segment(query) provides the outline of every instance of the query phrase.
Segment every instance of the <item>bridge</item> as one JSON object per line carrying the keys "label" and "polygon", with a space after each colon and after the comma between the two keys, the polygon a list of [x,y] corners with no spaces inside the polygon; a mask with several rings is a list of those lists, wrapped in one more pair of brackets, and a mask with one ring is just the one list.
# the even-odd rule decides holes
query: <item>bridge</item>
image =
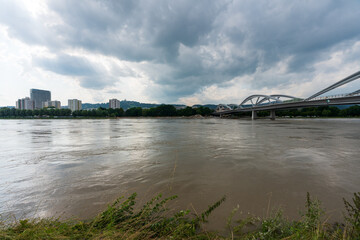
{"label": "bridge", "polygon": [[341,105],[360,104],[360,89],[350,93],[327,96],[320,96],[332,90],[349,83],[360,78],[360,71],[359,71],[343,79],[320,91],[305,99],[298,98],[288,95],[279,94],[271,95],[264,95],[260,94],[252,95],[244,99],[239,105],[231,106],[224,104],[219,104],[213,115],[220,116],[242,112],[252,112],[252,119],[257,118],[257,111],[270,111],[270,119],[275,120],[275,110],[291,109],[322,106],[337,105]]}

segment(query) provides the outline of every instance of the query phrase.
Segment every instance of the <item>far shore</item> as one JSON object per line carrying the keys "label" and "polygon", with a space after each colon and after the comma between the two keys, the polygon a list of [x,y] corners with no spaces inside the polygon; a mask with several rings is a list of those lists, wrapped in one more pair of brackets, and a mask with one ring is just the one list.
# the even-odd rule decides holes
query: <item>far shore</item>
{"label": "far shore", "polygon": [[[0,120],[84,120],[89,119],[100,120],[113,119],[111,120],[120,119],[236,119],[251,120],[251,116],[240,116],[242,117],[234,116],[226,117],[204,116],[159,116],[155,117],[151,116],[147,117],[141,116],[137,117],[131,116],[126,116],[122,117],[0,117]],[[338,117],[340,116],[334,117],[304,117],[300,116],[296,117],[284,117],[280,116],[275,119],[359,119],[360,117],[357,116],[353,117]],[[269,117],[259,117],[254,120],[265,120],[270,119]]]}

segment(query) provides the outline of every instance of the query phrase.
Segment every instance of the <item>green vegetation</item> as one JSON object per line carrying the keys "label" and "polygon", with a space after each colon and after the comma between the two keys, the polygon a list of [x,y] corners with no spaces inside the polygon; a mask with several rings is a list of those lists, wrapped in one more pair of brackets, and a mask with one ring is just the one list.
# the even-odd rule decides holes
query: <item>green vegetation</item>
{"label": "green vegetation", "polygon": [[233,210],[227,220],[227,234],[205,231],[203,225],[207,222],[209,215],[225,201],[225,196],[216,202],[201,214],[192,214],[189,210],[173,212],[167,208],[168,202],[176,198],[176,196],[164,198],[160,195],[156,196],[140,208],[136,208],[136,194],[132,194],[128,199],[119,198],[103,212],[96,217],[88,221],[62,221],[55,219],[21,220],[13,224],[0,223],[0,239],[129,239],[255,239],[360,239],[360,193],[355,193],[351,203],[344,199],[346,212],[344,224],[331,224],[327,222],[319,201],[311,198],[308,192],[305,206],[305,210],[298,221],[292,221],[284,217],[281,210],[274,211],[264,218],[256,217],[249,215],[234,221],[240,207]]}
{"label": "green vegetation", "polygon": [[[158,106],[161,104],[144,103],[133,101],[121,100],[120,103],[121,107],[125,110],[136,107],[147,108],[153,108]],[[93,104],[89,103],[83,103],[82,105],[82,109],[86,110],[89,109],[96,109],[101,107],[104,108],[109,108],[109,103],[97,103]],[[171,104],[175,106],[176,107],[180,107],[185,105],[177,104]],[[214,105],[205,105],[205,107],[208,106],[214,107]]]}
{"label": "green vegetation", "polygon": [[197,108],[186,107],[186,108],[177,110],[173,105],[166,105],[164,104],[159,106],[148,109],[144,109],[140,107],[136,107],[130,108],[125,111],[122,108],[118,109],[109,109],[101,107],[97,108],[98,109],[76,111],[72,112],[68,109],[58,109],[50,108],[38,110],[24,110],[5,108],[0,108],[0,118],[29,118],[52,117],[68,117],[72,115],[73,117],[88,118],[98,118],[131,117],[162,117],[185,116],[190,116],[200,114],[198,115],[207,116],[211,114],[212,110],[207,107],[203,107],[201,106]]}
{"label": "green vegetation", "polygon": [[123,108],[119,109],[111,109],[99,108],[95,110],[89,110],[91,111],[85,110],[77,111],[73,112],[73,117],[133,117],[163,117],[186,116],[190,116],[198,114],[204,116],[209,116],[213,111],[206,107],[199,107],[195,109],[190,107],[187,107],[183,109],[177,109],[172,105],[166,105],[164,104],[159,106],[147,109],[144,109],[140,107],[135,107],[127,109],[124,113]]}
{"label": "green vegetation", "polygon": [[[209,116],[214,111],[209,108],[201,106],[196,108],[188,107],[177,109],[172,105],[166,105],[165,104],[151,108],[146,108],[136,107],[130,108],[125,111],[122,108],[118,109],[109,109],[101,107],[96,109],[75,111],[71,113],[70,109],[57,109],[51,108],[36,110],[22,110],[11,108],[0,108],[0,118],[30,118],[53,117],[70,117],[70,116],[82,118],[104,118],[127,117],[163,117],[186,116],[192,116],[196,115]],[[279,117],[360,117],[360,106],[355,105],[348,108],[339,110],[339,108],[331,106],[315,107],[298,109],[284,110],[280,110],[276,111],[276,116]],[[270,111],[258,111],[257,113],[258,117],[266,117],[270,115]],[[251,116],[251,112],[242,112],[233,115],[240,117]]]}
{"label": "green vegetation", "polygon": [[86,110],[74,111],[72,114],[73,117],[99,117],[103,118],[108,117],[120,117],[124,115],[124,112],[122,108],[118,109],[107,109],[100,107],[101,108],[90,110]]}
{"label": "green vegetation", "polygon": [[36,110],[21,110],[13,108],[0,108],[0,118],[28,118],[46,116],[54,117],[55,116],[63,117],[67,117],[71,115],[71,110],[69,109],[63,109],[47,108]]}

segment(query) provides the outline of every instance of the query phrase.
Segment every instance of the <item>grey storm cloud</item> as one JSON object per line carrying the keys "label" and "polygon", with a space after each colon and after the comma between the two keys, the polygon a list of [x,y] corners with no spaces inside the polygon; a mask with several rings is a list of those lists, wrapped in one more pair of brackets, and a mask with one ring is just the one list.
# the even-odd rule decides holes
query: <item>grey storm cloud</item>
{"label": "grey storm cloud", "polygon": [[40,67],[46,70],[54,72],[62,75],[77,76],[88,76],[99,75],[98,71],[94,65],[86,59],[79,57],[72,56],[61,54],[53,58],[37,58],[33,61]]}
{"label": "grey storm cloud", "polygon": [[[61,19],[60,23],[49,25],[47,19],[33,18],[25,9],[11,1],[1,1],[0,22],[8,27],[9,35],[28,44],[44,46],[57,55],[57,59],[34,59],[35,64],[45,69],[62,75],[81,76],[81,86],[88,88],[101,88],[112,85],[116,77],[104,72],[87,60],[64,55],[62,51],[68,49],[80,49],[136,63],[143,62],[163,66],[164,74],[159,73],[150,78],[161,87],[154,95],[161,93],[168,100],[175,101],[180,97],[188,96],[207,86],[214,84],[220,85],[225,84],[234,78],[252,74],[259,70],[264,71],[275,66],[280,62],[289,59],[289,73],[311,76],[314,63],[328,58],[331,53],[341,49],[360,39],[360,1],[332,1],[328,0],[310,1],[253,1],[249,0],[239,1],[188,1],[150,1],[142,0],[114,1],[109,0],[99,1],[92,0],[76,1],[47,1],[48,8]],[[291,82],[289,78],[279,78],[275,80],[271,78],[257,79],[255,74],[253,87],[263,86],[270,87]]]}
{"label": "grey storm cloud", "polygon": [[95,89],[102,89],[107,86],[116,81],[117,77],[128,76],[132,76],[134,73],[128,70],[120,69],[113,65],[109,71],[103,67],[96,64],[83,57],[72,56],[64,54],[59,54],[54,58],[33,58],[35,65],[47,71],[50,71],[62,75],[68,76],[72,76],[79,80],[81,86],[86,88]]}

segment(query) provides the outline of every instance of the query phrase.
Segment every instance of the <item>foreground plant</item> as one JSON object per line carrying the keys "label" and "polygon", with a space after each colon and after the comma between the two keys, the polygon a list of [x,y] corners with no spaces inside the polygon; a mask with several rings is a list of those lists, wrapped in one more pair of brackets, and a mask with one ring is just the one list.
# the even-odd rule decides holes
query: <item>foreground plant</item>
{"label": "foreground plant", "polygon": [[249,215],[234,222],[234,218],[239,209],[239,206],[232,211],[227,221],[227,227],[230,233],[228,237],[222,236],[216,233],[203,231],[201,226],[207,222],[209,215],[225,201],[225,196],[216,202],[200,215],[192,214],[189,210],[174,212],[165,207],[168,202],[177,198],[177,195],[165,198],[159,195],[150,200],[140,208],[136,208],[136,192],[126,199],[121,197],[95,218],[85,222],[79,221],[61,221],[57,219],[45,219],[21,220],[10,225],[0,221],[0,239],[128,239],[255,239],[360,239],[360,193],[355,193],[351,203],[343,199],[347,213],[344,224],[330,225],[324,218],[324,212],[319,201],[307,195],[305,212],[301,213],[301,219],[297,221],[292,221],[284,217],[281,209],[273,211],[268,217],[261,218]]}
{"label": "foreground plant", "polygon": [[308,192],[305,205],[305,212],[300,213],[301,218],[297,221],[292,221],[284,217],[281,209],[274,210],[269,217],[261,218],[249,215],[236,221],[237,225],[232,225],[232,220],[237,209],[234,209],[229,218],[227,225],[230,231],[230,239],[305,239],[322,239],[326,240],[331,239],[341,239],[345,240],[356,239],[360,239],[359,231],[360,221],[360,193],[354,193],[353,204],[347,202],[344,198],[345,207],[348,213],[346,219],[346,226],[343,224],[329,224],[325,218],[325,211],[322,209],[320,201],[315,198],[311,198]]}
{"label": "foreground plant", "polygon": [[166,238],[177,239],[210,237],[209,233],[202,232],[200,228],[202,224],[206,222],[210,214],[225,201],[225,196],[216,202],[200,215],[194,215],[190,216],[190,210],[181,211],[171,214],[166,206],[168,202],[177,198],[177,196],[173,196],[163,199],[161,194],[153,198],[138,210],[134,210],[137,194],[133,193],[128,199],[119,198],[103,212],[89,222],[74,222],[68,221],[62,222],[57,219],[46,219],[22,220],[10,226],[4,227],[0,230],[0,239],[139,239]]}
{"label": "foreground plant", "polygon": [[354,193],[353,201],[353,205],[345,199],[343,199],[347,212],[347,216],[345,218],[345,219],[347,223],[347,228],[349,229],[350,235],[357,239],[360,239],[360,192],[356,193]]}

